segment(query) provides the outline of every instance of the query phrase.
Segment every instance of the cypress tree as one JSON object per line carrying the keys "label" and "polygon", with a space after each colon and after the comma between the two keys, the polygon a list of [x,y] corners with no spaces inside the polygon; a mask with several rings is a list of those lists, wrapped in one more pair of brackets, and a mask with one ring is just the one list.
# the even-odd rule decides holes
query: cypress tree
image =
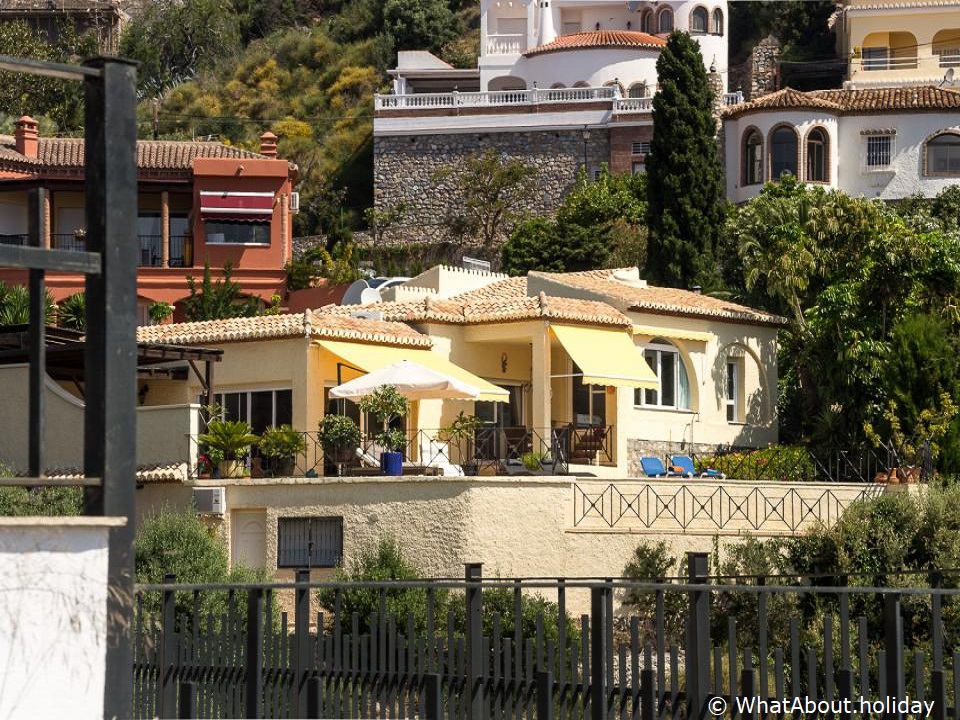
{"label": "cypress tree", "polygon": [[648,203],[647,216],[649,235],[647,270],[653,281],[669,286],[688,287],[695,283],[708,287],[716,285],[717,274],[715,256],[725,216],[725,198],[716,140],[716,121],[713,115],[714,94],[709,84],[697,43],[686,33],[673,31],[657,62],[659,89],[653,100],[653,135],[650,155],[647,160]]}

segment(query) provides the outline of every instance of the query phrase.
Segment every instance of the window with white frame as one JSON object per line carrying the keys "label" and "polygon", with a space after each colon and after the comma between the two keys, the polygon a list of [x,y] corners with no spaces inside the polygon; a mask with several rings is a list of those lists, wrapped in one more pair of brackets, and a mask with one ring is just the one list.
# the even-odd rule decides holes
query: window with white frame
{"label": "window with white frame", "polygon": [[893,136],[890,134],[868,134],[864,136],[865,138],[865,151],[864,164],[867,169],[884,169],[890,166],[893,149]]}
{"label": "window with white frame", "polygon": [[631,165],[631,172],[633,176],[642,175],[646,173],[646,166],[644,161],[634,161]]}
{"label": "window with white frame", "polygon": [[257,390],[221,393],[215,394],[215,402],[222,408],[224,420],[236,420],[248,422],[256,433],[261,433],[266,427],[292,423],[292,389],[274,389],[272,390]]}
{"label": "window with white frame", "polygon": [[308,568],[312,567],[325,568],[334,567],[340,562],[343,552],[343,517],[289,517],[278,519],[277,546],[277,568]]}
{"label": "window with white frame", "polygon": [[690,385],[686,370],[677,348],[662,340],[655,340],[644,348],[644,358],[659,380],[659,389],[636,389],[635,394],[635,404],[645,407],[684,409],[690,409]]}
{"label": "window with white frame", "polygon": [[725,396],[726,418],[728,422],[736,422],[738,419],[738,410],[739,378],[740,374],[738,364],[735,360],[728,360],[726,364],[726,381]]}

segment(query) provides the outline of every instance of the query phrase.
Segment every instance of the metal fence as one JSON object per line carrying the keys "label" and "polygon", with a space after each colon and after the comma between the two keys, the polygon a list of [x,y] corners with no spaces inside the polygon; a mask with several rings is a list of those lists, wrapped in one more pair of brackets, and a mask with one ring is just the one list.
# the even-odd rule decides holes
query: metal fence
{"label": "metal fence", "polygon": [[[465,580],[339,584],[310,583],[308,571],[299,571],[296,583],[261,586],[139,586],[136,624],[134,717],[186,717],[575,718],[612,719],[827,717],[955,717],[960,690],[957,589],[945,589],[939,575],[924,588],[848,587],[846,578],[818,578],[819,585],[773,585],[761,578],[748,584],[724,585],[707,576],[706,554],[688,554],[688,575],[681,581],[641,584],[618,580],[483,580],[479,565],[467,565]],[[591,611],[572,621],[565,612],[572,593],[589,593]],[[220,593],[223,615],[203,617],[204,596]],[[275,610],[279,594],[292,593],[293,617]],[[627,598],[633,603],[628,614],[615,613],[615,605]],[[326,607],[318,613],[313,590],[322,594]],[[533,593],[557,601],[549,605]]]}

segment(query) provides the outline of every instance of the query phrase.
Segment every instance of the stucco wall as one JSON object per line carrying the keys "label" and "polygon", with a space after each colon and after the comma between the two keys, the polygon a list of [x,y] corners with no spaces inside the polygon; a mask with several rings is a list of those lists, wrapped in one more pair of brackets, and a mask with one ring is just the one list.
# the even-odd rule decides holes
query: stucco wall
{"label": "stucco wall", "polygon": [[437,181],[434,176],[439,170],[461,167],[467,158],[492,147],[505,158],[518,159],[536,168],[539,174],[530,182],[533,188],[532,196],[520,208],[541,214],[552,214],[576,181],[578,172],[583,165],[586,146],[587,165],[592,171],[610,160],[609,130],[592,128],[585,143],[582,128],[516,132],[375,136],[374,141],[374,166],[375,206],[382,211],[403,203],[408,207],[404,218],[384,234],[388,242],[435,241],[445,237],[444,218],[450,213],[459,213],[454,180]]}
{"label": "stucco wall", "polygon": [[0,716],[7,718],[102,718],[105,686],[108,541],[109,526],[118,524],[107,518],[0,518],[0,592],[4,598],[0,631],[0,655],[3,659],[3,671],[0,675]]}
{"label": "stucco wall", "polygon": [[[883,492],[883,486],[828,484],[767,484],[697,481],[619,482],[562,478],[355,478],[198,481],[195,486],[225,486],[227,511],[222,517],[208,516],[208,522],[229,542],[233,511],[261,510],[266,514],[264,566],[285,579],[292,571],[277,569],[277,518],[342,516],[344,560],[349,562],[361,548],[387,535],[395,537],[418,567],[428,576],[459,577],[466,562],[484,562],[485,574],[502,576],[597,577],[619,576],[639,542],[666,540],[672,554],[711,550],[715,536],[723,543],[738,542],[747,531],[758,537],[776,537],[821,522],[832,524],[845,506],[862,495]],[[189,487],[160,484],[138,490],[138,522],[164,503],[188,505]],[[626,506],[599,499],[615,493],[634,502]],[[574,613],[586,608],[587,597],[572,600]],[[314,578],[328,577],[330,571],[318,570]],[[607,517],[617,507],[619,515]]]}

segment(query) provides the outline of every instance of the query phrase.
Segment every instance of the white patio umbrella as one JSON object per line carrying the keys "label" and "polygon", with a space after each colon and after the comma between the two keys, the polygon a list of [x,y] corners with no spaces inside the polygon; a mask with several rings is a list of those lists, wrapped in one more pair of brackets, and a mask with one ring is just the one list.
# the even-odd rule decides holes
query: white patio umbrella
{"label": "white patio umbrella", "polygon": [[430,399],[475,399],[481,395],[481,389],[457,378],[408,360],[400,360],[330,389],[330,397],[335,398],[353,399],[369,395],[382,385],[393,385],[399,394],[411,400]]}

